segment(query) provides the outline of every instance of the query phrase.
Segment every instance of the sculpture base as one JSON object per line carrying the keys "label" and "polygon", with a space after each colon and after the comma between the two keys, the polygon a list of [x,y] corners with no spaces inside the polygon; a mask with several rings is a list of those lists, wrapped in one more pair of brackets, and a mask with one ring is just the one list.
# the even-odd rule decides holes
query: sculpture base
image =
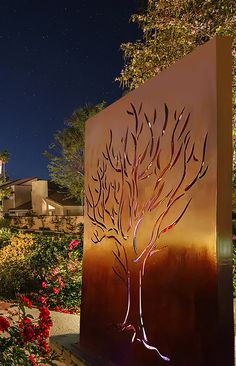
{"label": "sculpture base", "polygon": [[50,345],[51,349],[55,351],[58,355],[62,361],[59,364],[59,366],[106,366],[104,365],[111,366],[117,366],[110,362],[107,363],[100,359],[92,356],[85,351],[80,347],[79,341],[79,334],[67,334],[63,335],[54,336],[50,337]]}

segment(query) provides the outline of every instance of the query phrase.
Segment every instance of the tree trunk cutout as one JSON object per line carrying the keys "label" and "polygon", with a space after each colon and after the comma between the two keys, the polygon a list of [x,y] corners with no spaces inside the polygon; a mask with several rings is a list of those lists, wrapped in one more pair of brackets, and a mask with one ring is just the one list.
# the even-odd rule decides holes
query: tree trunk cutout
{"label": "tree trunk cutout", "polygon": [[[204,177],[208,168],[205,162],[205,158],[207,143],[207,133],[198,150],[191,136],[191,130],[189,126],[190,114],[185,112],[185,108],[178,114],[176,110],[171,117],[168,107],[164,104],[164,120],[161,124],[157,119],[157,113],[155,108],[151,117],[144,112],[142,104],[137,108],[131,103],[127,114],[131,120],[123,136],[119,142],[115,140],[112,130],[109,131],[109,138],[103,151],[97,162],[97,170],[92,175],[86,199],[87,214],[95,228],[91,240],[96,245],[101,244],[104,240],[112,242],[114,259],[113,270],[127,288],[127,304],[123,321],[118,325],[119,331],[130,331],[132,336],[131,343],[140,342],[148,349],[155,352],[165,361],[170,361],[170,358],[162,354],[156,345],[149,344],[148,334],[143,317],[143,308],[145,301],[142,295],[142,281],[148,266],[148,259],[166,246],[160,246],[160,237],[176,226],[184,216],[191,202],[190,192],[197,182]],[[155,216],[150,234],[145,245],[139,241],[139,234],[145,226],[144,222],[150,215]],[[173,218],[172,209],[173,209],[179,213]],[[161,148],[169,145],[169,150]],[[171,124],[169,118],[173,119]],[[168,145],[166,143],[168,137]]]}

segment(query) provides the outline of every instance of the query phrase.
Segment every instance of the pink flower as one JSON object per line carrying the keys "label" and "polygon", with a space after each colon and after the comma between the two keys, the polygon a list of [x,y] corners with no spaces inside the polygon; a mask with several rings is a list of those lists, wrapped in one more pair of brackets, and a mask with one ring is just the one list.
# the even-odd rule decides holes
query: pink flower
{"label": "pink flower", "polygon": [[67,269],[70,271],[75,272],[76,270],[75,264],[74,263],[70,263],[67,265]]}
{"label": "pink flower", "polygon": [[54,295],[55,294],[59,294],[60,290],[58,288],[54,287],[53,290]]}
{"label": "pink flower", "polygon": [[23,322],[25,325],[33,323],[32,322],[32,320],[28,318],[24,318],[23,321]]}
{"label": "pink flower", "polygon": [[38,300],[41,304],[45,305],[46,303],[46,298],[42,296],[42,298],[41,296]]}
{"label": "pink flower", "polygon": [[236,235],[233,235],[232,238],[232,240],[236,240]]}
{"label": "pink flower", "polygon": [[42,347],[45,353],[50,353],[50,349],[48,344],[44,339],[41,343],[41,347]]}
{"label": "pink flower", "polygon": [[47,286],[46,282],[44,282],[46,281],[42,282],[41,286],[43,287],[41,288],[46,288]]}
{"label": "pink flower", "polygon": [[71,312],[69,310],[65,309],[61,309],[61,312],[64,313],[70,314]]}
{"label": "pink flower", "polygon": [[29,308],[32,308],[32,303],[27,297],[20,295],[20,299],[23,304]]}
{"label": "pink flower", "polygon": [[0,331],[3,332],[9,328],[10,326],[10,324],[8,320],[2,316],[0,316]]}
{"label": "pink flower", "polygon": [[67,309],[61,308],[58,306],[57,305],[54,309],[54,311],[61,312],[62,313],[73,314],[73,311]]}
{"label": "pink flower", "polygon": [[59,283],[59,284],[63,289],[65,286],[65,285],[63,281],[61,280],[57,282]]}
{"label": "pink flower", "polygon": [[75,240],[72,240],[69,245],[68,248],[70,250],[72,250],[79,245],[79,241]]}
{"label": "pink flower", "polygon": [[28,359],[29,359],[29,360],[33,366],[37,366],[35,359],[33,355],[30,355]]}
{"label": "pink flower", "polygon": [[55,275],[54,276],[58,274],[59,272],[60,271],[56,268],[54,268],[55,269],[52,269],[51,273],[53,274],[51,275]]}

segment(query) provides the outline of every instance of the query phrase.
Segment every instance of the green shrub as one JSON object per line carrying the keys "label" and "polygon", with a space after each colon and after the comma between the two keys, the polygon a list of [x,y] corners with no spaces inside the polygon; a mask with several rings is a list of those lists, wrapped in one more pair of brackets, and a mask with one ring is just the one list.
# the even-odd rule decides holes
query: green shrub
{"label": "green shrub", "polygon": [[0,292],[0,296],[15,297],[18,292],[23,291],[28,287],[33,284],[33,277],[34,273],[32,271],[30,260],[31,253],[34,245],[33,236],[30,234],[26,234],[21,233],[17,234],[13,234],[10,239],[10,243],[2,248],[0,250],[0,281],[1,285]]}
{"label": "green shrub", "polygon": [[0,217],[0,228],[6,228],[10,227],[10,218],[6,217]]}
{"label": "green shrub", "polygon": [[[46,235],[42,234],[34,234],[34,238],[35,244],[33,252],[32,251],[31,262],[33,267],[39,274],[40,278],[48,271],[49,271],[52,266],[57,265],[62,258],[66,258],[68,249],[68,245],[72,240],[76,239],[83,243],[83,239],[81,234],[73,235],[68,235],[62,234],[59,236],[52,236]],[[82,244],[77,253],[79,260],[82,260]]]}
{"label": "green shrub", "polygon": [[10,240],[13,234],[11,229],[9,228],[4,227],[0,229],[0,248],[4,247],[5,246],[10,243]]}
{"label": "green shrub", "polygon": [[45,276],[41,278],[41,289],[37,295],[35,300],[42,301],[51,309],[58,311],[68,312],[69,311],[75,312],[79,310],[80,305],[82,282],[82,262],[78,259],[82,243],[76,240],[72,240],[69,244],[66,245],[64,256],[60,254],[57,258],[58,260],[52,264],[50,268],[45,272]]}
{"label": "green shrub", "polygon": [[[83,241],[83,231],[81,226],[80,234],[73,235],[60,234],[62,235],[47,235],[43,233],[35,233],[31,234],[19,233],[18,234],[10,233],[6,234],[6,245],[0,249],[0,297],[9,298],[14,299],[18,293],[25,294],[34,294],[35,301],[41,296],[47,296],[48,300],[48,305],[52,308],[76,310],[79,305],[81,290],[82,277],[81,273],[82,269]],[[55,294],[52,289],[61,283],[65,284],[60,289],[60,294]],[[42,282],[46,280],[48,284],[46,291],[42,289]],[[77,246],[70,245],[73,241],[79,242]],[[52,274],[57,272],[59,273],[56,277]]]}

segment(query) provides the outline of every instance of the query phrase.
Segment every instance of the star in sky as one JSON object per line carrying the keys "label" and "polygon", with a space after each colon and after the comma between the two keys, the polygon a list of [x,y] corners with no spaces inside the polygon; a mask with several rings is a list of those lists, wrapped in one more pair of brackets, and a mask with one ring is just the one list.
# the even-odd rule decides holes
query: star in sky
{"label": "star in sky", "polygon": [[6,149],[12,154],[8,166],[8,174],[14,178],[33,175],[43,178],[48,178],[47,161],[42,155],[52,141],[55,132],[64,127],[64,121],[72,114],[75,109],[88,103],[98,103],[104,100],[109,104],[119,98],[122,94],[119,84],[114,82],[115,78],[119,75],[123,62],[119,47],[121,43],[138,38],[139,30],[129,23],[130,15],[138,9],[139,0],[122,0],[115,2],[104,0],[99,1],[71,0],[53,0],[46,2],[36,2],[29,0],[14,0],[0,2],[0,45],[1,49],[0,68],[0,116],[1,124],[0,145],[2,150]]}

